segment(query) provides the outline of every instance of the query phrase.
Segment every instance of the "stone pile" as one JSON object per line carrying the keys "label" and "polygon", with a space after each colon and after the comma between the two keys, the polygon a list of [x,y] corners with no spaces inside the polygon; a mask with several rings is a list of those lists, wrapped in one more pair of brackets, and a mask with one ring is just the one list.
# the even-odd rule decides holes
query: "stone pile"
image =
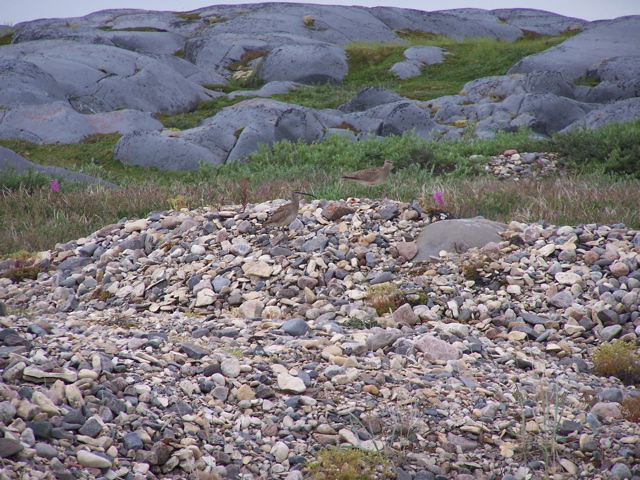
{"label": "stone pile", "polygon": [[[640,328],[640,233],[620,225],[557,226],[511,222],[501,242],[461,254],[443,254],[440,261],[412,263],[418,247],[415,240],[428,218],[418,205],[351,198],[337,203],[319,199],[301,206],[301,214],[288,229],[269,229],[261,225],[275,203],[150,213],[145,219],[122,221],[41,254],[39,265],[48,269],[33,280],[0,279],[0,370],[0,434],[1,479],[148,479],[159,478],[300,479],[318,451],[329,446],[353,446],[381,453],[402,480],[562,478],[625,479],[640,475],[640,425],[624,419],[621,401],[638,395],[636,388],[592,373],[592,353],[597,346],[617,338],[636,343]],[[402,299],[390,308],[375,310],[393,297]]]}
{"label": "stone pile", "polygon": [[525,153],[521,155],[514,150],[507,150],[502,154],[497,156],[491,157],[490,161],[483,165],[484,172],[492,176],[501,180],[505,180],[518,181],[523,178],[541,178],[559,174],[555,153]]}

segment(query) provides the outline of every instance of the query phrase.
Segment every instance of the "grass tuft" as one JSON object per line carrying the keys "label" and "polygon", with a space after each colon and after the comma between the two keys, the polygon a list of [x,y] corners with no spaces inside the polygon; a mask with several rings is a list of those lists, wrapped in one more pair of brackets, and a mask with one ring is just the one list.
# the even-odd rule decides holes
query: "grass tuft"
{"label": "grass tuft", "polygon": [[361,480],[384,479],[384,480],[396,478],[388,464],[380,454],[356,448],[327,448],[319,451],[315,461],[308,465],[305,470],[311,480]]}
{"label": "grass tuft", "polygon": [[597,347],[594,352],[592,358],[594,365],[594,371],[597,375],[606,376],[612,376],[618,378],[626,385],[635,385],[640,383],[640,359],[636,352],[636,346],[632,343],[616,340],[611,343],[606,343]]}
{"label": "grass tuft", "polygon": [[377,312],[378,316],[382,316],[386,314],[394,311],[406,302],[404,292],[400,289],[395,284],[388,282],[370,286],[368,293],[368,300],[371,305]]}

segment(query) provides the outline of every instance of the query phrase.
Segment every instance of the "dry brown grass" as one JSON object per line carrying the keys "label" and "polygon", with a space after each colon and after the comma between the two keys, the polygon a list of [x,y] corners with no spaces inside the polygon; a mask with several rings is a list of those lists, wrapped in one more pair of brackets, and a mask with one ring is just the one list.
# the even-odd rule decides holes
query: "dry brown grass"
{"label": "dry brown grass", "polygon": [[[600,177],[569,177],[554,179],[508,182],[487,178],[472,180],[459,180],[443,185],[448,210],[460,218],[465,218],[480,215],[493,220],[508,222],[514,220],[522,222],[536,222],[542,219],[556,225],[588,223],[608,224],[623,223],[629,226],[637,226],[640,222],[640,212],[636,209],[640,202],[640,191],[637,187],[637,182],[622,180],[614,181]],[[431,196],[430,189],[423,197]]]}

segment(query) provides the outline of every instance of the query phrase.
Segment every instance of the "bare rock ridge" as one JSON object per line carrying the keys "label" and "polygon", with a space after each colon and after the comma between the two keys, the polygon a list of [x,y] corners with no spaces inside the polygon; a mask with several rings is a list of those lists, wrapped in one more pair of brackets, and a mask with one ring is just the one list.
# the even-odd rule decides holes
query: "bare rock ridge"
{"label": "bare rock ridge", "polygon": [[[472,123],[478,136],[491,137],[499,130],[513,131],[526,125],[543,137],[568,128],[597,128],[611,121],[628,121],[639,116],[640,15],[607,21],[589,22],[534,9],[457,9],[430,12],[386,7],[367,8],[303,4],[267,3],[240,5],[214,5],[186,13],[123,9],[105,10],[78,18],[37,20],[16,25],[12,44],[0,47],[0,139],[18,138],[40,143],[75,143],[92,134],[116,132],[123,135],[113,157],[126,164],[173,170],[195,169],[202,162],[218,165],[248,157],[260,143],[270,144],[283,138],[316,141],[336,133],[358,139],[400,134],[409,130],[426,139],[459,138],[464,123]],[[400,42],[398,30],[418,30],[460,39],[486,37],[514,42],[526,32],[553,34],[576,29],[581,32],[557,46],[518,61],[504,76],[477,79],[467,84],[459,94],[424,102],[403,98],[380,89],[366,89],[339,109],[322,111],[267,99],[269,95],[317,83],[340,83],[348,71],[343,45],[352,42]],[[153,114],[191,112],[202,101],[225,95],[205,86],[228,83],[229,76],[257,74],[266,84],[258,91],[233,92],[230,96],[257,97],[226,108],[197,127],[182,131],[167,131],[153,118]],[[450,52],[426,47],[409,47],[405,52],[405,60],[391,67],[400,80],[418,74],[423,66],[441,61]],[[602,79],[596,87],[586,87],[577,81],[586,74]],[[335,128],[346,123],[353,126],[352,131]],[[245,70],[236,70],[240,62]]]}

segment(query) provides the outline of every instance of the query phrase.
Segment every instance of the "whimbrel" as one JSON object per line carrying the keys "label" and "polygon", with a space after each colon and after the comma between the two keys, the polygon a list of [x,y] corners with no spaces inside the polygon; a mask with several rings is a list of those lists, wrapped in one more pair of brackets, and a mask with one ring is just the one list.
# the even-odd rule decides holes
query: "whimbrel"
{"label": "whimbrel", "polygon": [[357,171],[350,175],[342,176],[342,179],[352,180],[364,186],[369,186],[370,188],[382,184],[388,177],[390,173],[390,166],[395,163],[392,160],[386,159],[382,167],[365,169]]}
{"label": "whimbrel", "polygon": [[297,217],[299,208],[299,195],[308,195],[315,198],[315,196],[311,194],[297,190],[292,191],[291,202],[290,202],[279,207],[272,215],[268,217],[264,223],[264,225],[269,225],[277,227],[289,226]]}

